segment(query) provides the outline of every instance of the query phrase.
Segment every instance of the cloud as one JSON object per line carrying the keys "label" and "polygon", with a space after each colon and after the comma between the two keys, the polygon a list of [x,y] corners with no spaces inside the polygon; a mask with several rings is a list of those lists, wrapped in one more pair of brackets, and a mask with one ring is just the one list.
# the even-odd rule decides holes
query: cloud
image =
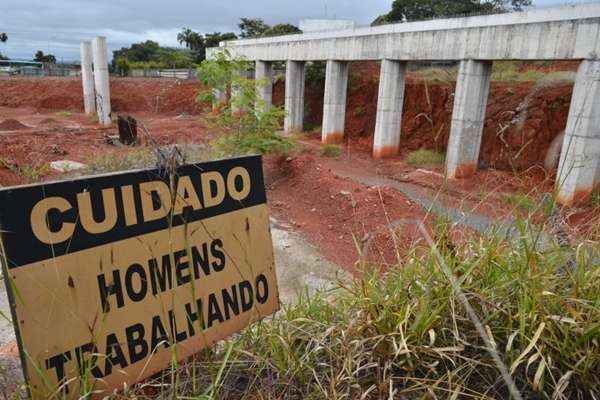
{"label": "cloud", "polygon": [[[0,45],[0,52],[15,58],[31,58],[36,50],[52,53],[60,60],[79,60],[79,41],[90,39],[98,35],[106,35],[110,51],[144,40],[154,40],[165,46],[178,46],[175,35],[185,26],[204,33],[235,31],[240,17],[260,17],[270,24],[284,22],[296,24],[303,18],[348,18],[364,25],[369,24],[374,18],[390,9],[392,0],[196,0],[171,0],[167,1],[137,0],[49,0],[2,0],[2,11],[0,15],[0,30],[9,33],[9,42]],[[558,3],[564,0],[536,0],[535,4],[544,6]]]}
{"label": "cloud", "polygon": [[237,31],[237,24],[240,17],[260,17],[269,23],[289,22],[297,24],[302,17],[324,17],[326,7],[330,17],[344,17],[356,20],[360,23],[367,24],[376,16],[390,8],[391,0],[252,0],[172,0],[165,2],[142,0],[104,0],[100,1],[78,0],[4,0],[0,17],[0,30],[9,33],[9,42],[0,45],[0,52],[15,58],[31,58],[37,49],[55,54],[59,60],[77,60],[79,56],[79,42],[102,34],[108,38],[109,51],[148,39],[156,41],[165,46],[178,46],[175,35],[185,26],[205,33],[214,32]]}

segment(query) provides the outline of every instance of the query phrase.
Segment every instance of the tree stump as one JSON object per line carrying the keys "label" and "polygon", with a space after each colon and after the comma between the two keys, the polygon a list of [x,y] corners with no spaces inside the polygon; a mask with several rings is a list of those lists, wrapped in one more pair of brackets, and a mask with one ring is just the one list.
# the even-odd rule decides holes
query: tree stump
{"label": "tree stump", "polygon": [[117,120],[119,133],[119,138],[120,142],[126,145],[135,145],[137,142],[137,120],[130,116],[118,116]]}

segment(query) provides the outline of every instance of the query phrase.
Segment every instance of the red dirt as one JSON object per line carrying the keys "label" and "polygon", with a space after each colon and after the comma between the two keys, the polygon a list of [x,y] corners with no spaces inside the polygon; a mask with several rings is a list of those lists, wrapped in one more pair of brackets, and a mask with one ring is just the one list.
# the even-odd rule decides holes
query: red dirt
{"label": "red dirt", "polygon": [[[0,107],[0,115],[23,121],[34,128],[17,133],[0,134],[0,185],[17,185],[31,182],[26,175],[18,171],[23,168],[37,169],[42,173],[42,180],[55,179],[59,174],[46,167],[51,162],[66,158],[86,164],[93,162],[97,157],[116,152],[131,151],[130,147],[123,149],[107,143],[106,136],[119,134],[116,127],[103,128],[94,123],[90,117],[83,114],[75,113],[67,117],[57,117],[53,114],[36,112],[29,109],[15,109]],[[160,145],[179,143],[197,143],[206,141],[209,137],[206,132],[203,124],[193,117],[179,117],[141,113],[132,113],[148,129],[154,141]]]}
{"label": "red dirt", "polygon": [[[392,265],[396,260],[395,248],[391,242],[390,228],[385,228],[389,223],[401,219],[406,220],[423,219],[426,215],[419,206],[398,192],[388,188],[377,189],[364,186],[349,180],[337,177],[314,155],[305,154],[295,158],[266,159],[265,164],[270,211],[277,217],[286,220],[306,234],[311,242],[317,245],[320,251],[332,261],[352,272],[356,271],[355,263],[364,249],[367,253],[366,261]],[[411,243],[416,236],[414,227],[400,228],[395,232],[402,238],[397,246],[400,250]]]}
{"label": "red dirt", "polygon": [[[480,168],[493,168],[505,170],[523,170],[536,165],[542,165],[546,153],[553,139],[565,129],[573,83],[556,82],[547,86],[537,85],[532,82],[511,83],[493,82],[491,88],[488,103],[479,163]],[[454,83],[426,82],[409,73],[405,89],[400,150],[404,153],[422,148],[445,152],[450,130],[450,124],[453,106]],[[361,139],[360,143],[367,149],[372,149],[372,137],[375,127],[379,77],[378,63],[351,63],[346,116],[346,136]],[[306,111],[306,123],[310,126],[321,126],[323,102],[323,83],[308,81],[305,94]],[[521,68],[555,71],[576,69],[577,63],[566,62],[546,67],[530,63]],[[283,105],[284,82],[277,82],[274,88],[274,104]]]}
{"label": "red dirt", "polygon": [[7,131],[20,130],[26,129],[30,128],[28,127],[17,120],[13,119],[7,119],[0,123],[0,131]]}
{"label": "red dirt", "polygon": [[[266,160],[265,167],[270,184],[269,199],[274,215],[294,223],[332,260],[351,270],[364,240],[371,244],[368,259],[392,263],[394,259],[389,231],[382,227],[396,219],[423,217],[422,210],[399,193],[390,189],[377,190],[337,177],[329,168],[357,168],[399,180],[406,180],[431,190],[445,186],[441,166],[429,166],[425,172],[404,163],[403,158],[408,152],[421,147],[444,150],[448,136],[454,89],[452,83],[429,83],[409,77],[406,90],[400,155],[381,161],[371,159],[378,89],[378,65],[374,63],[352,64],[346,119],[347,134],[344,156],[338,161],[315,155],[304,155],[290,161]],[[519,174],[494,169],[479,170],[471,179],[452,181],[448,190],[448,201],[458,206],[464,200],[469,203],[469,210],[493,216],[503,216],[515,210],[504,201],[505,193],[527,193],[537,201],[541,195],[552,191],[553,183],[537,165],[543,161],[545,150],[555,136],[564,128],[570,100],[571,84],[535,88],[533,83],[494,83],[491,90],[479,167],[525,170]],[[82,105],[80,79],[11,79],[0,79],[0,117],[15,118],[35,127],[32,131],[0,136],[0,157],[9,165],[0,165],[0,185],[24,183],[24,179],[13,171],[21,166],[38,165],[65,158],[86,163],[99,155],[122,150],[106,143],[104,136],[117,134],[115,128],[104,129],[97,126],[91,118],[78,112]],[[146,126],[160,144],[204,141],[209,137],[204,126],[194,117],[172,117],[183,113],[198,114],[200,110],[195,101],[199,83],[170,80],[113,78],[111,82],[114,111],[131,113]],[[308,82],[306,98],[308,123],[321,124],[323,89]],[[583,207],[568,218],[572,226],[594,228],[588,222],[598,218],[598,211]],[[274,103],[283,103],[283,82],[277,82],[274,92]],[[49,110],[74,110],[73,116],[59,118]],[[410,229],[402,235],[402,247],[415,237]],[[46,173],[42,179],[54,178],[56,173]],[[315,149],[320,147],[319,141],[314,139]]]}
{"label": "red dirt", "polygon": [[[151,112],[167,114],[178,113],[199,114],[200,110],[195,100],[199,89],[199,82],[164,79],[121,78],[111,78],[111,103],[114,112]],[[65,110],[78,112],[83,111],[82,87],[80,78],[12,78],[0,78],[0,107],[32,107],[38,110]]]}

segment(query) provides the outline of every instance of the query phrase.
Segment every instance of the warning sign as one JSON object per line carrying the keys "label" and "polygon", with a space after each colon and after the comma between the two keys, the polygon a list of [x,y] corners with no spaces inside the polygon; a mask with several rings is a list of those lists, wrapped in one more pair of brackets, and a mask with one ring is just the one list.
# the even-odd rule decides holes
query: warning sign
{"label": "warning sign", "polygon": [[73,399],[80,395],[82,381],[92,382],[95,390],[112,390],[150,376],[169,366],[174,354],[181,360],[276,311],[279,306],[267,207],[260,156],[181,166],[173,177],[159,170],[142,170],[62,182],[0,190],[0,220],[4,253],[2,263],[25,373],[34,398],[44,398],[61,391]]}

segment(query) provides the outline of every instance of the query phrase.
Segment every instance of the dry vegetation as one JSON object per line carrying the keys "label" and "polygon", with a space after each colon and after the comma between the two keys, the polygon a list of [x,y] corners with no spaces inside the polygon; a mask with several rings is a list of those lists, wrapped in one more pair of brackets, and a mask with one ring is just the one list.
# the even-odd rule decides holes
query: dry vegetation
{"label": "dry vegetation", "polygon": [[[341,285],[334,291],[300,299],[271,319],[247,329],[234,338],[182,365],[177,365],[157,379],[128,389],[114,399],[165,399],[169,398],[202,399],[373,399],[461,398],[500,399],[509,397],[506,386],[475,326],[443,271],[434,249],[418,242],[409,253],[399,258],[396,266],[383,273],[373,266],[362,265],[363,274],[350,285]],[[566,399],[595,399],[600,382],[600,265],[595,261],[600,254],[585,247],[538,250],[524,231],[521,236],[517,242],[510,243],[490,235],[453,248],[441,233],[436,245],[484,327],[486,333],[505,364],[523,398]],[[448,226],[440,224],[436,232],[445,232]]]}

